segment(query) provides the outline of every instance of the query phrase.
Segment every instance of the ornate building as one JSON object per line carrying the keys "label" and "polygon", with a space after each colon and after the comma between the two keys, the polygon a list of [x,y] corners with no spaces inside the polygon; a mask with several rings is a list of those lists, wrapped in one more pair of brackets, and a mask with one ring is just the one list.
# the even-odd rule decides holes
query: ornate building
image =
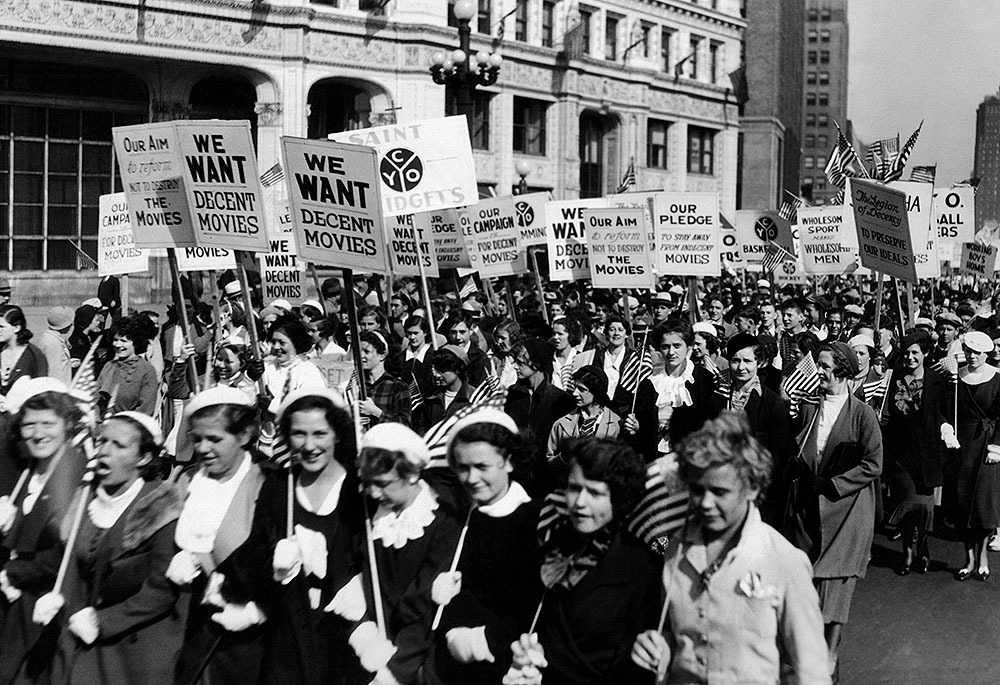
{"label": "ornate building", "polygon": [[[120,189],[111,142],[111,126],[180,118],[250,119],[262,170],[278,161],[280,135],[319,137],[342,130],[440,116],[455,109],[453,94],[432,82],[428,69],[433,52],[458,47],[449,0],[138,0],[9,0],[0,4],[0,271],[10,270],[18,300],[27,304],[65,301],[66,278],[82,281],[72,291],[93,293],[94,272],[79,271],[76,244],[95,255],[98,195]],[[516,161],[529,162],[529,188],[550,190],[557,199],[612,193],[633,158],[640,189],[720,190],[724,214],[735,210],[737,109],[726,74],[738,66],[744,28],[738,0],[478,0],[479,15],[472,20],[472,51],[495,49],[501,23],[503,63],[497,85],[477,91],[472,134],[481,191],[507,194],[517,184]],[[138,294],[163,288],[159,269],[135,280]]]}

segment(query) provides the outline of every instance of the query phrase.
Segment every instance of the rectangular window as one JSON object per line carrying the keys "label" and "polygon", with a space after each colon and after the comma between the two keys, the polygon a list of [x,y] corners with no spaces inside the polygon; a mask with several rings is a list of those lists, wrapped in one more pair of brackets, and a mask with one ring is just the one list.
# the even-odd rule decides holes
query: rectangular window
{"label": "rectangular window", "polygon": [[821,155],[817,157],[816,164],[816,169],[825,169],[827,161],[826,162],[826,157]]}
{"label": "rectangular window", "polygon": [[805,102],[807,106],[816,106],[816,93],[810,92],[806,94]]}
{"label": "rectangular window", "polygon": [[709,57],[710,79],[713,84],[718,80],[720,76],[719,72],[721,67],[721,54],[722,44],[711,40],[709,47]]}
{"label": "rectangular window", "polygon": [[817,136],[817,147],[822,148],[826,148],[829,143],[828,137],[825,133]]}
{"label": "rectangular window", "polygon": [[482,34],[489,35],[492,33],[491,8],[491,0],[478,0],[478,11],[476,19],[476,30]]}
{"label": "rectangular window", "polygon": [[831,51],[827,50],[820,51],[820,56],[819,60],[820,64],[829,64],[830,60],[830,52]]}
{"label": "rectangular window", "polygon": [[815,158],[812,156],[805,156],[804,159],[804,168],[808,170],[815,168]]}
{"label": "rectangular window", "polygon": [[588,55],[590,54],[592,42],[592,33],[593,11],[581,8],[579,11],[580,17],[580,23],[582,27],[581,32],[581,38],[583,45],[583,52]]}
{"label": "rectangular window", "polygon": [[663,70],[668,73],[673,69],[671,44],[674,32],[669,29],[662,29],[660,35],[660,57]]}
{"label": "rectangular window", "polygon": [[698,66],[698,55],[702,38],[697,36],[692,36],[689,43],[689,57],[687,61],[685,75],[689,78],[696,79],[699,73]]}
{"label": "rectangular window", "polygon": [[823,71],[824,72],[819,72],[818,77],[818,85],[829,85],[830,76],[829,72]]}
{"label": "rectangular window", "polygon": [[619,18],[607,14],[605,22],[605,43],[604,56],[607,61],[616,61],[618,56],[618,36]]}
{"label": "rectangular window", "polygon": [[548,106],[545,102],[519,97],[514,97],[513,108],[513,150],[520,153],[535,155],[546,155],[546,115]]}
{"label": "rectangular window", "polygon": [[829,93],[819,93],[817,105],[822,106],[829,106]]}
{"label": "rectangular window", "polygon": [[668,133],[670,124],[668,122],[650,119],[647,123],[647,168],[667,169]]}
{"label": "rectangular window", "polygon": [[823,127],[828,127],[829,119],[828,115],[824,113],[818,115],[817,122],[818,126]]}
{"label": "rectangular window", "polygon": [[642,39],[642,53],[643,57],[649,59],[652,55],[652,37],[653,25],[643,21],[640,26]]}
{"label": "rectangular window", "polygon": [[553,0],[544,0],[542,7],[542,27],[541,42],[543,47],[553,47],[554,43],[555,3]]}
{"label": "rectangular window", "polygon": [[813,65],[817,64],[818,57],[817,55],[817,51],[811,49],[808,53],[808,64]]}
{"label": "rectangular window", "polygon": [[820,42],[829,42],[831,37],[831,33],[829,29],[824,29],[820,31]]}
{"label": "rectangular window", "polygon": [[820,21],[831,21],[831,8],[822,8],[820,12]]}
{"label": "rectangular window", "polygon": [[805,147],[810,148],[815,146],[815,142],[816,138],[814,134],[807,134],[804,139],[804,143]]}
{"label": "rectangular window", "polygon": [[805,115],[805,122],[806,126],[816,126],[816,115],[811,113]]}
{"label": "rectangular window", "polygon": [[689,173],[709,175],[714,174],[714,141],[715,131],[695,126],[688,126],[688,156],[687,169]]}
{"label": "rectangular window", "polygon": [[818,33],[817,29],[809,29],[808,34],[808,43],[814,43],[817,41]]}
{"label": "rectangular window", "polygon": [[[475,90],[473,94],[473,112],[471,117],[470,138],[473,149],[489,150],[490,120],[490,102],[492,98],[492,94],[485,91]],[[457,100],[457,94],[452,86],[446,86],[446,115],[455,115],[460,113]]]}
{"label": "rectangular window", "polygon": [[528,39],[528,5],[527,0],[519,0],[515,8],[515,40],[526,42]]}
{"label": "rectangular window", "polygon": [[816,84],[817,78],[817,73],[814,71],[808,71],[806,79],[807,84],[812,85]]}
{"label": "rectangular window", "polygon": [[807,15],[807,20],[813,22],[818,20],[818,10],[814,8],[809,8]]}

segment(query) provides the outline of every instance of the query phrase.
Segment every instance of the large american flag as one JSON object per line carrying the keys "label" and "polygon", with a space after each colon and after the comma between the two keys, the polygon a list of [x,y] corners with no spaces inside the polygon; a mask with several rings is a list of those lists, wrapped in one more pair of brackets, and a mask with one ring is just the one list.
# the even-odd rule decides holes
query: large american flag
{"label": "large american flag", "polygon": [[902,176],[902,172],[920,133],[922,127],[923,121],[922,121],[908,139],[900,152],[894,159],[885,173],[882,180],[886,183],[899,180]]}
{"label": "large american flag", "polygon": [[634,162],[634,158],[632,158],[627,169],[625,174],[622,179],[621,183],[616,190],[616,194],[619,194],[627,192],[629,188],[636,185],[636,176]]}

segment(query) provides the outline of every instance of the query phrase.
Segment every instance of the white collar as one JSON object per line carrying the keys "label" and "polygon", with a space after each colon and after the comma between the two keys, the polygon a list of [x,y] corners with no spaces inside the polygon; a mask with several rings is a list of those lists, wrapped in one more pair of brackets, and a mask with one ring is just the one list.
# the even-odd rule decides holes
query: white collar
{"label": "white collar", "polygon": [[415,359],[423,363],[427,352],[430,348],[430,343],[425,343],[415,354],[409,346],[406,350],[405,360],[408,361]]}
{"label": "white collar", "polygon": [[425,529],[433,522],[438,503],[433,492],[425,481],[419,480],[420,491],[410,505],[401,511],[396,512],[386,507],[380,507],[373,518],[372,525],[372,539],[381,540],[384,547],[402,548],[408,541],[418,539],[423,535]]}
{"label": "white collar", "polygon": [[105,530],[112,527],[124,512],[138,496],[146,482],[139,477],[129,488],[115,496],[109,496],[102,487],[97,488],[94,496],[89,503],[87,509],[91,522],[98,528]]}
{"label": "white collar", "polygon": [[491,518],[503,518],[511,514],[519,507],[523,504],[530,502],[531,498],[520,484],[515,481],[511,481],[507,493],[494,503],[482,506],[477,509],[481,513]]}
{"label": "white collar", "polygon": [[297,482],[295,488],[296,500],[305,510],[320,516],[326,516],[332,513],[339,503],[342,487],[346,479],[346,470],[337,480],[330,489],[320,506],[314,510],[301,484]]}

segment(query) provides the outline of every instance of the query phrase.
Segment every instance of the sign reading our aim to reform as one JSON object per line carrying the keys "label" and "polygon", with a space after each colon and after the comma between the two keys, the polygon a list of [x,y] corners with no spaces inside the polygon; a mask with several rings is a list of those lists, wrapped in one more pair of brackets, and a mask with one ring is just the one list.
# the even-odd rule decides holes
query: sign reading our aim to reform
{"label": "sign reading our aim to reform", "polygon": [[586,226],[593,288],[637,288],[648,289],[654,287],[650,264],[650,254],[645,212],[643,208],[598,208],[588,210],[586,218]]}
{"label": "sign reading our aim to reform", "polygon": [[388,273],[389,266],[382,221],[375,151],[368,147],[335,142],[282,137],[283,162],[289,191],[289,201],[299,257],[308,262],[369,272]]}
{"label": "sign reading our aim to reform", "polygon": [[378,172],[384,216],[390,216],[462,206],[474,203],[478,196],[478,190],[473,155],[465,116],[453,116],[331,134],[329,140],[374,148],[378,154]]}
{"label": "sign reading our aim to reform", "polygon": [[913,257],[913,248],[908,223],[905,193],[874,182],[851,178],[848,187],[852,201],[862,266],[913,283],[917,282],[916,269]]}

